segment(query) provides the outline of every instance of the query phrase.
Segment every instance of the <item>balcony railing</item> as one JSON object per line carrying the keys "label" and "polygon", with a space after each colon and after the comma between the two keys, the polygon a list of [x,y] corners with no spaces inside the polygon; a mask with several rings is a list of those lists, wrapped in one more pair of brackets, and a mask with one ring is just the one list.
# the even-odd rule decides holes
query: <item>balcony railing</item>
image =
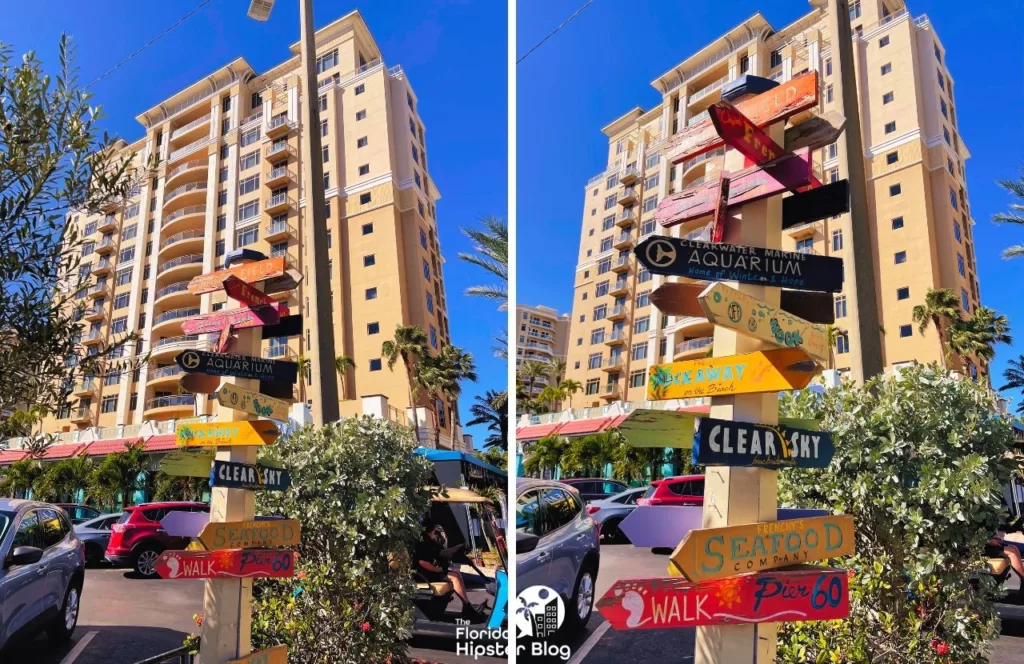
{"label": "balcony railing", "polygon": [[106,291],[109,286],[109,281],[103,280],[92,286],[88,291],[89,294],[94,294]]}
{"label": "balcony railing", "polygon": [[165,181],[172,178],[178,174],[187,170],[195,168],[208,167],[208,160],[198,159],[200,160],[195,160],[184,163],[176,167],[166,174]]}
{"label": "balcony railing", "polygon": [[208,188],[208,183],[204,181],[187,184],[176,188],[170,192],[165,193],[164,200],[165,205],[171,200],[179,195],[193,191],[204,190]]}
{"label": "balcony railing", "polygon": [[687,127],[692,126],[704,120],[709,120],[710,118],[709,112],[705,110],[689,118],[686,123]]}
{"label": "balcony railing", "polygon": [[276,346],[272,346],[267,349],[265,353],[265,357],[270,358],[280,358],[289,356],[290,352],[286,345],[280,345]]}
{"label": "balcony railing", "polygon": [[158,300],[167,295],[179,292],[186,291],[188,286],[189,281],[181,281],[169,285],[156,291],[154,300]]}
{"label": "balcony railing", "polygon": [[291,204],[291,202],[287,194],[279,194],[270,197],[266,202],[266,208],[270,208],[275,207],[280,205]]}
{"label": "balcony railing", "polygon": [[199,308],[181,308],[161,313],[154,317],[153,325],[156,325],[166,321],[197,316],[201,313]]}
{"label": "balcony railing", "polygon": [[615,316],[626,313],[626,305],[615,305],[612,309],[609,315]]}
{"label": "balcony railing", "polygon": [[192,129],[208,122],[211,120],[212,114],[208,112],[207,114],[188,123],[176,129],[171,133],[170,137],[172,140],[186,133]]}
{"label": "balcony railing", "polygon": [[153,344],[152,348],[155,349],[174,344],[182,344],[190,342],[196,342],[200,339],[198,335],[180,335],[178,336],[165,338],[157,341]]}
{"label": "balcony railing", "polygon": [[158,266],[157,271],[158,275],[169,269],[182,265],[191,264],[201,264],[204,258],[202,254],[187,254],[182,256],[169,260]]}
{"label": "balcony railing", "polygon": [[711,232],[714,224],[708,224],[703,227],[694,230],[684,235],[682,239],[692,241],[709,242],[711,238]]}
{"label": "balcony railing", "polygon": [[622,172],[620,176],[620,180],[632,176],[638,176],[639,172],[638,168],[634,165],[628,165]]}
{"label": "balcony railing", "polygon": [[263,115],[263,110],[258,110],[242,120],[242,126],[246,126],[258,120],[262,119]]}
{"label": "balcony railing", "polygon": [[614,264],[615,267],[625,266],[629,265],[629,256],[620,256]]}
{"label": "balcony railing", "polygon": [[195,402],[195,395],[173,395],[169,396],[164,396],[151,399],[146,402],[146,410],[165,407],[176,406],[194,406]]}
{"label": "balcony railing", "polygon": [[677,354],[705,348],[712,345],[713,341],[713,337],[703,337],[684,341],[676,344],[675,351]]}
{"label": "balcony railing", "polygon": [[189,144],[170,153],[167,160],[171,161],[180,158],[210,143],[214,139],[207,137]]}
{"label": "balcony railing", "polygon": [[178,242],[190,239],[203,238],[205,237],[205,232],[198,230],[187,230],[175,234],[165,239],[161,244],[161,248],[164,248]]}
{"label": "balcony railing", "polygon": [[92,420],[91,405],[89,406],[84,406],[79,408],[74,411],[74,420]]}
{"label": "balcony railing", "polygon": [[692,103],[706,96],[720,87],[729,80],[728,74],[712,82],[688,96],[688,103]]}
{"label": "balcony railing", "polygon": [[714,53],[699,63],[682,73],[678,82],[671,86],[669,90],[673,89],[679,85],[693,78],[704,71],[717,64],[734,52],[745,46],[758,38],[758,34],[754,33],[739,41],[733,41],[731,46],[727,46]]}
{"label": "balcony railing", "polygon": [[166,225],[177,219],[190,214],[196,214],[205,213],[206,207],[205,205],[194,205],[192,206],[188,206],[175,211],[167,215],[163,218],[162,225]]}
{"label": "balcony railing", "polygon": [[624,365],[624,358],[620,355],[618,356],[610,356],[607,363],[604,368],[611,368],[620,367]]}
{"label": "balcony railing", "polygon": [[287,114],[283,113],[271,118],[268,128],[273,129],[280,127],[284,125],[289,124],[289,120]]}
{"label": "balcony railing", "polygon": [[272,181],[278,178],[283,177],[290,176],[287,166],[280,166],[274,168],[269,171],[267,178],[268,181]]}
{"label": "balcony railing", "polygon": [[287,222],[273,222],[265,227],[266,234],[269,236],[277,235],[278,234],[291,232],[291,228]]}
{"label": "balcony railing", "polygon": [[268,146],[266,154],[269,156],[274,156],[283,153],[287,152],[291,149],[287,142],[282,142],[280,143],[275,143]]}
{"label": "balcony railing", "polygon": [[626,336],[625,330],[615,330],[607,337],[607,341],[613,341],[624,340]]}
{"label": "balcony railing", "polygon": [[620,391],[617,384],[611,384],[605,386],[604,393],[606,395],[617,395]]}
{"label": "balcony railing", "polygon": [[170,365],[163,367],[154,369],[149,373],[148,380],[153,380],[159,378],[168,377],[178,375],[183,373],[182,369],[176,365]]}
{"label": "balcony railing", "polygon": [[681,172],[684,173],[694,166],[712,158],[724,156],[725,150],[724,148],[718,148],[692,158],[682,163]]}

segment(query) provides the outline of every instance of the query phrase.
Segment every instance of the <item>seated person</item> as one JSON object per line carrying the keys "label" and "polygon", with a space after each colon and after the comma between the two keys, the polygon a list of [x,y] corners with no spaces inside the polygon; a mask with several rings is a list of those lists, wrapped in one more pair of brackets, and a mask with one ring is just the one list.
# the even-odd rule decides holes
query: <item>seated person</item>
{"label": "seated person", "polygon": [[1008,560],[1011,568],[1021,581],[1024,588],[1024,566],[1019,549],[1011,544],[1006,544],[1003,540],[1007,531],[1020,530],[1024,517],[1018,517],[1008,524],[1004,524],[987,543],[985,547],[985,555],[989,557],[1001,557],[1005,556]]}
{"label": "seated person", "polygon": [[462,614],[468,616],[479,613],[479,609],[470,603],[463,578],[458,571],[448,569],[449,561],[444,555],[446,542],[443,528],[428,516],[423,523],[423,529],[420,541],[416,545],[413,556],[414,569],[429,582],[440,582],[447,581],[451,582],[455,593],[460,599],[463,605]]}

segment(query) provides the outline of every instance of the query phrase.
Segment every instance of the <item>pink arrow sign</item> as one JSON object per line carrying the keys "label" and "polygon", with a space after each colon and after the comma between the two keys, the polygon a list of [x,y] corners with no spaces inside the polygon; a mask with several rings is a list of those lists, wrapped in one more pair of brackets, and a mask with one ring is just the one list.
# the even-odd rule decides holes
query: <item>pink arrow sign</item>
{"label": "pink arrow sign", "polygon": [[[647,505],[638,507],[619,524],[621,531],[627,536],[635,548],[667,548],[674,549],[689,531],[702,528],[702,507],[655,505]],[[777,519],[781,521],[828,515],[826,510],[783,508],[778,508]]]}
{"label": "pink arrow sign", "polygon": [[183,332],[188,335],[214,332],[220,333],[226,324],[231,324],[236,330],[277,324],[282,316],[290,315],[286,304],[276,303],[262,306],[255,309],[246,308],[227,310],[196,316],[184,321],[182,325]]}
{"label": "pink arrow sign", "polygon": [[170,511],[160,522],[161,526],[167,534],[172,537],[186,537],[193,538],[197,537],[209,521],[209,514],[204,512]]}

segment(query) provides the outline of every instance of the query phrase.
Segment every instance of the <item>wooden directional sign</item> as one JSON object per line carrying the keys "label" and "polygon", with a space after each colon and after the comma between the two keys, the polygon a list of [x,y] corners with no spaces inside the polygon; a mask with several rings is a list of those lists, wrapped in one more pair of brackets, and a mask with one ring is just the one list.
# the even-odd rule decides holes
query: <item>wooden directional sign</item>
{"label": "wooden directional sign", "polygon": [[851,555],[854,551],[854,519],[848,515],[831,515],[781,522],[777,521],[697,530],[691,530],[671,554],[671,561],[686,578],[695,582],[728,577],[748,572],[753,572]]}
{"label": "wooden directional sign", "polygon": [[200,373],[216,376],[229,376],[295,384],[297,377],[297,363],[243,355],[221,354],[189,349],[177,355],[174,360],[187,373]]}
{"label": "wooden directional sign", "polygon": [[284,422],[288,421],[290,405],[287,401],[267,396],[255,391],[244,388],[234,384],[226,383],[216,392],[219,405],[250,414]]}
{"label": "wooden directional sign", "polygon": [[216,348],[218,353],[226,353],[229,349],[233,327],[229,322],[228,324],[224,326],[220,334]]}
{"label": "wooden directional sign", "polygon": [[829,354],[828,336],[824,326],[811,323],[768,304],[752,296],[721,283],[716,283],[708,286],[698,298],[708,320],[716,325],[731,329],[756,339],[785,348],[801,348],[814,358],[827,361]]}
{"label": "wooden directional sign", "polygon": [[719,101],[708,108],[709,117],[717,132],[726,145],[735,149],[756,164],[761,165],[771,162],[784,155],[786,151],[757,126],[727,101]]}
{"label": "wooden directional sign", "polygon": [[719,194],[715,205],[712,230],[712,242],[719,243],[723,241],[727,221],[728,203],[730,192],[730,177],[724,172],[719,179]]}
{"label": "wooden directional sign", "polygon": [[299,522],[294,520],[275,519],[271,520],[232,522],[209,522],[197,536],[206,549],[210,551],[228,549],[289,547],[299,546],[301,528]]}
{"label": "wooden directional sign", "polygon": [[161,527],[169,537],[192,538],[198,536],[209,521],[209,512],[190,512],[179,510],[174,510],[167,513],[160,522]]}
{"label": "wooden directional sign", "polygon": [[287,550],[236,549],[234,550],[204,551],[170,550],[163,552],[156,561],[156,571],[162,579],[227,579],[269,577],[293,577],[294,567],[298,554]]}
{"label": "wooden directional sign", "polygon": [[766,468],[826,468],[834,455],[834,446],[830,433],[793,428],[782,425],[769,425],[723,420],[706,417],[701,418],[693,449],[694,464],[717,466],[756,466]]}
{"label": "wooden directional sign", "polygon": [[774,392],[804,388],[822,368],[801,349],[778,349],[731,356],[699,359],[651,366],[649,370],[647,398],[654,400]]}
{"label": "wooden directional sign", "polygon": [[264,293],[269,295],[294,290],[301,282],[303,278],[301,273],[294,269],[286,269],[283,276],[271,279],[264,282]]}
{"label": "wooden directional sign", "polygon": [[[620,528],[635,548],[663,548],[674,549],[688,532],[702,528],[702,507],[667,505],[646,505],[638,507],[620,523]],[[809,509],[777,508],[777,520],[781,521],[828,515],[825,510]]]}
{"label": "wooden directional sign", "polygon": [[182,330],[185,334],[220,333],[226,325],[231,325],[235,330],[273,325],[277,324],[283,316],[288,316],[290,312],[286,304],[274,302],[274,304],[261,306],[253,309],[245,308],[226,310],[195,316],[182,322]]}
{"label": "wooden directional sign", "polygon": [[181,450],[177,450],[167,455],[159,461],[159,469],[168,475],[182,477],[206,477],[210,474],[211,466],[214,460],[214,454],[205,450],[198,453]]}
{"label": "wooden directional sign", "polygon": [[200,294],[218,291],[222,289],[225,278],[232,275],[248,283],[252,283],[283,276],[285,272],[285,261],[282,256],[253,262],[238,264],[226,269],[194,277],[188,285],[188,290],[193,293]]}
{"label": "wooden directional sign", "polygon": [[[766,170],[760,166],[753,166],[730,175],[728,208],[780,194],[788,190],[795,190],[810,184],[814,181],[810,150],[804,149],[792,154],[788,153],[774,162],[770,170]],[[711,180],[667,196],[658,206],[655,212],[655,218],[660,225],[667,227],[713,214],[720,195],[720,187],[717,180]]]}
{"label": "wooden directional sign", "polygon": [[216,376],[197,373],[186,373],[179,378],[178,384],[181,391],[194,394],[214,394],[218,389],[221,381],[220,377]]}
{"label": "wooden directional sign", "polygon": [[[818,102],[818,77],[816,71],[809,71],[758,95],[743,100],[737,103],[736,108],[759,127],[764,127],[816,106]],[[673,137],[665,150],[665,154],[670,163],[678,163],[722,146],[723,142],[709,118],[688,127]]]}
{"label": "wooden directional sign", "polygon": [[845,125],[846,119],[841,113],[833,110],[827,112],[821,116],[813,116],[796,125],[786,129],[785,134],[784,144],[789,151],[794,151],[803,148],[818,149],[835,142],[839,137]]}
{"label": "wooden directional sign", "polygon": [[246,305],[247,307],[254,308],[265,305],[274,305],[276,301],[234,274],[230,274],[223,279],[223,288],[229,297]]}
{"label": "wooden directional sign", "polygon": [[784,198],[782,226],[783,229],[839,215],[849,211],[850,201],[849,181],[844,179]]}
{"label": "wooden directional sign", "polygon": [[265,650],[252,653],[244,657],[227,661],[226,664],[287,664],[287,645],[278,645]]}
{"label": "wooden directional sign", "polygon": [[637,409],[618,425],[617,429],[625,438],[628,445],[635,447],[678,448],[692,448],[697,415],[691,413],[665,410]]}
{"label": "wooden directional sign", "polygon": [[[666,282],[652,292],[650,298],[651,303],[661,312],[673,316],[696,317],[704,317],[705,313],[698,299],[707,286],[702,283],[686,283]],[[781,290],[780,297],[782,310],[805,319],[811,323],[830,324],[834,322],[834,299],[832,294],[804,291]]]}
{"label": "wooden directional sign", "polygon": [[176,429],[176,442],[179,447],[249,446],[272,445],[280,434],[274,423],[270,421],[258,420],[256,421],[242,421],[215,423],[199,423],[179,424]]}
{"label": "wooden directional sign", "polygon": [[597,609],[613,628],[621,630],[671,628],[748,623],[811,621],[841,619],[849,616],[848,570],[811,566],[791,570],[742,575],[731,578],[692,583],[678,578],[623,579],[616,582],[596,604]]}
{"label": "wooden directional sign", "polygon": [[639,262],[654,274],[685,277],[698,280],[719,281],[736,281],[742,283],[826,292],[838,292],[842,289],[843,279],[842,260],[834,257],[728,244],[713,244],[663,236],[650,236],[639,243],[634,252]]}
{"label": "wooden directional sign", "polygon": [[267,466],[259,464],[254,465],[227,461],[214,461],[212,469],[208,473],[211,487],[222,487],[255,490],[283,491],[291,485],[290,475],[286,469]]}

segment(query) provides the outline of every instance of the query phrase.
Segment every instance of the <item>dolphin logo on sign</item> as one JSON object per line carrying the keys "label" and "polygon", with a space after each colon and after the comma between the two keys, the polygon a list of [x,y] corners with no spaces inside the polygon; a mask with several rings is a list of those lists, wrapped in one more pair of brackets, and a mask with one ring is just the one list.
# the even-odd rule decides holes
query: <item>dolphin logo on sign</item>
{"label": "dolphin logo on sign", "polygon": [[201,359],[199,355],[193,351],[187,350],[183,352],[181,360],[184,369],[195,369],[200,365]]}
{"label": "dolphin logo on sign", "polygon": [[647,247],[646,256],[649,262],[657,267],[663,267],[672,264],[676,259],[676,249],[669,242],[662,240],[655,240]]}

